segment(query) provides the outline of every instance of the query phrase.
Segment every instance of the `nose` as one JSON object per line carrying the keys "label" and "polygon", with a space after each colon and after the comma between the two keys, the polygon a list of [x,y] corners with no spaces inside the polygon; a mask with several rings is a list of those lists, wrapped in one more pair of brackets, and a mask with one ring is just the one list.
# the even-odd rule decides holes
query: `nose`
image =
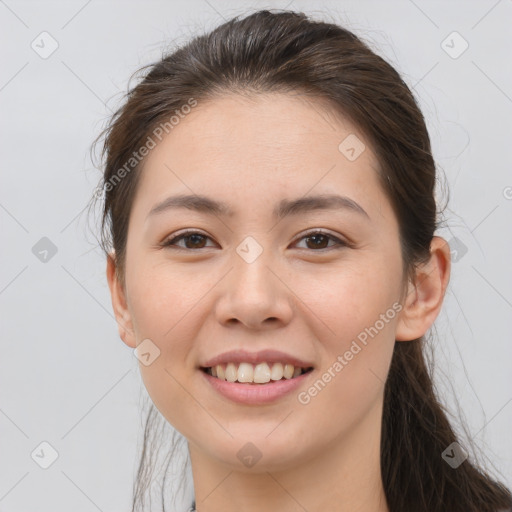
{"label": "nose", "polygon": [[232,262],[232,268],[220,285],[218,298],[215,308],[215,312],[218,322],[227,325],[240,323],[253,330],[272,329],[285,326],[290,322],[293,315],[293,295],[285,277],[273,263],[272,257],[266,257],[265,250],[257,259],[249,263],[235,253]]}

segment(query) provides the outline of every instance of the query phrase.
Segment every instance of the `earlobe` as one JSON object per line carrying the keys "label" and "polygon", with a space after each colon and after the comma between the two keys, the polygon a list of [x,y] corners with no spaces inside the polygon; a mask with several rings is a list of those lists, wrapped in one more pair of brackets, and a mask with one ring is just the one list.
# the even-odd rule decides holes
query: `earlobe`
{"label": "earlobe", "polygon": [[414,283],[409,283],[409,289],[403,303],[403,307],[398,320],[395,335],[396,341],[409,341],[419,338],[425,334],[434,322],[441,309],[450,274],[450,251],[448,243],[442,237],[434,236],[431,240],[429,261],[417,267]]}
{"label": "earlobe", "polygon": [[118,328],[119,334],[124,343],[130,347],[135,348],[136,344],[131,317],[127,305],[126,297],[124,288],[117,275],[116,271],[115,254],[112,253],[107,256],[107,263],[106,274],[111,296],[112,305]]}

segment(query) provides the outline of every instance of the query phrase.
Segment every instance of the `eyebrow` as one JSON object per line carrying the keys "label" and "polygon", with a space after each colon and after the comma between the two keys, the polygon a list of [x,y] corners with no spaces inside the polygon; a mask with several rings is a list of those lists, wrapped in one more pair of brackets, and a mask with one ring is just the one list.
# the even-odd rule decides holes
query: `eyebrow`
{"label": "eyebrow", "polygon": [[[356,202],[348,197],[331,194],[322,194],[324,195],[309,196],[291,200],[287,199],[281,200],[274,209],[273,214],[273,218],[280,219],[290,216],[317,210],[329,210],[344,209],[358,213],[370,219],[368,213]],[[170,196],[154,206],[149,213],[148,217],[173,209],[187,209],[206,214],[213,215],[233,217],[235,213],[227,204],[202,195],[195,195],[182,195]]]}

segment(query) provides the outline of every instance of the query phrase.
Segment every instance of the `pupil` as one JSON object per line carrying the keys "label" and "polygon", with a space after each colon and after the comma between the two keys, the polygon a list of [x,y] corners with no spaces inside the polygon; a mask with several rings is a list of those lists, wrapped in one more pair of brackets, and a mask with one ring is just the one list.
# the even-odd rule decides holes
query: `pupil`
{"label": "pupil", "polygon": [[197,240],[199,239],[199,242],[198,242],[200,245],[200,239],[204,239],[203,235],[195,234],[192,235],[188,235],[187,239],[192,240],[192,244],[193,244],[195,248]]}
{"label": "pupil", "polygon": [[[317,235],[313,235],[309,237],[308,236],[308,240],[317,240],[317,242],[318,242],[319,237],[321,239],[323,239],[324,243],[327,239],[327,237],[325,235],[321,234]],[[318,243],[315,242],[313,245],[318,248],[318,247],[322,245],[324,246],[326,245],[321,243],[323,242]],[[324,248],[323,246],[322,248]]]}

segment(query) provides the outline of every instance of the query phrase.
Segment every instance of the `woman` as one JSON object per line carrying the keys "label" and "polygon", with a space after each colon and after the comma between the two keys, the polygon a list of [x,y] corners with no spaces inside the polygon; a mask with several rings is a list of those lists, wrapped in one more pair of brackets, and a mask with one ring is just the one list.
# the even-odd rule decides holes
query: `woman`
{"label": "woman", "polygon": [[[336,25],[311,20],[301,13],[261,11],[241,19],[235,18],[153,64],[142,82],[134,88],[105,131],[103,245],[107,255],[107,276],[121,339],[136,351],[144,384],[157,410],[188,442],[197,511],[202,512],[241,510],[400,512],[494,512],[511,507],[511,493],[467,458],[434,391],[424,356],[424,337],[441,309],[450,273],[450,252],[447,242],[434,234],[438,224],[434,192],[436,173],[424,119],[411,93],[396,71],[349,31]],[[146,475],[150,446],[145,446],[133,505],[141,507]],[[156,409],[152,408],[146,430],[148,438]]]}

